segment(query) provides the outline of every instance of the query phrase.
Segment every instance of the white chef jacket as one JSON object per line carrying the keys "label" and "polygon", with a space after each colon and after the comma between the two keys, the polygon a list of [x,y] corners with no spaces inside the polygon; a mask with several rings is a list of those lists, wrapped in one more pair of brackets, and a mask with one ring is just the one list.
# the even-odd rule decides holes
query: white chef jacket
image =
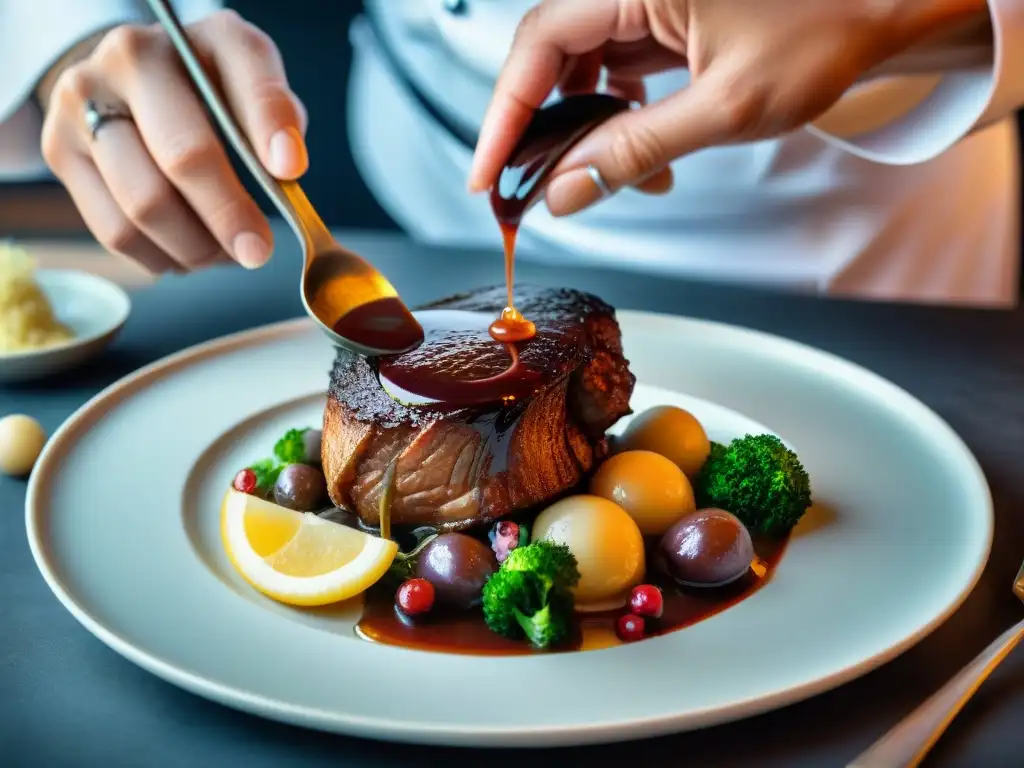
{"label": "white chef jacket", "polygon": [[[538,206],[523,224],[523,258],[549,262],[622,266],[654,274],[762,284],[780,288],[877,299],[996,306],[1012,305],[1018,297],[1020,162],[1012,113],[1024,103],[1024,0],[988,0],[995,28],[995,49],[966,53],[958,69],[942,75],[890,78],[859,85],[817,124],[779,139],[701,151],[674,162],[676,186],[667,196],[650,197],[628,190],[578,215],[557,219]],[[469,197],[464,190],[472,153],[424,109],[415,92],[461,126],[477,129],[518,20],[537,0],[366,0],[367,17],[355,21],[350,36],[355,53],[348,96],[349,133],[356,164],[379,203],[415,238],[436,245],[498,247],[498,233],[484,196]],[[37,114],[23,103],[31,84],[61,50],[98,27],[142,16],[140,4],[126,1],[0,0],[0,171],[10,176],[39,174]],[[687,84],[686,72],[672,72],[648,80],[650,98],[658,98]],[[186,17],[197,18],[214,7],[214,0],[180,0],[178,7]]]}

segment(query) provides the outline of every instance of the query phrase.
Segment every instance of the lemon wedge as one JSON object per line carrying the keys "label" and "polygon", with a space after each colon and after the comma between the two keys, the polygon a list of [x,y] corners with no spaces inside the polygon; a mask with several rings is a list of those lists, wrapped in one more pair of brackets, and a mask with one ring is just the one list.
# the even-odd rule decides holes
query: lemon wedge
{"label": "lemon wedge", "polygon": [[222,510],[221,531],[226,554],[241,576],[257,590],[282,603],[303,606],[319,606],[346,600],[363,592],[379,580],[391,565],[397,552],[397,543],[321,518],[315,514],[296,512],[256,497],[231,489],[225,499]]}

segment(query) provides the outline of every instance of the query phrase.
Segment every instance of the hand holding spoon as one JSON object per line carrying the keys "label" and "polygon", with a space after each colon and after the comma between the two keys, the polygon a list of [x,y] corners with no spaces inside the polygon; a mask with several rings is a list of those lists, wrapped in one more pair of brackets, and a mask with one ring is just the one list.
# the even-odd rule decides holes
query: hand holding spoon
{"label": "hand holding spoon", "polygon": [[234,149],[294,231],[302,246],[304,261],[301,290],[304,308],[334,343],[358,354],[372,356],[399,353],[413,348],[423,341],[423,330],[387,279],[364,259],[338,244],[298,184],[293,181],[280,181],[267,172],[253,151],[235,119],[207,75],[170,4],[164,0],[148,0],[148,4],[170,38],[203,101]]}

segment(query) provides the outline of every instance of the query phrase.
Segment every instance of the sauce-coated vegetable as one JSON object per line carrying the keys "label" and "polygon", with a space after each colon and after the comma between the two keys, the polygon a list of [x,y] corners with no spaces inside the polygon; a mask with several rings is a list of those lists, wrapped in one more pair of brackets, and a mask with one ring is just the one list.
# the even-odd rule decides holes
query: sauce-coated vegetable
{"label": "sauce-coated vegetable", "polygon": [[273,489],[274,502],[281,506],[298,511],[319,511],[325,505],[326,491],[326,481],[322,472],[317,468],[303,464],[291,464],[281,470]]}
{"label": "sauce-coated vegetable", "polygon": [[576,558],[581,579],[573,591],[576,610],[586,612],[616,609],[626,605],[631,589],[643,581],[645,569],[645,555],[642,535],[635,521],[620,507],[607,499],[591,495],[578,495],[556,502],[539,515],[534,524],[533,540],[547,539],[567,545]]}
{"label": "sauce-coated vegetable", "polygon": [[680,584],[691,586],[719,586],[733,582],[747,573],[755,555],[753,544],[749,532],[739,519],[730,513],[720,509],[709,508],[700,510],[682,519],[668,530],[659,542],[656,558],[657,567]]}
{"label": "sauce-coated vegetable", "polygon": [[651,408],[639,414],[631,421],[620,439],[616,441],[616,451],[645,450],[654,452],[664,456],[676,464],[691,479],[700,471],[710,452],[710,442],[704,428],[694,415],[679,407],[666,405]]}
{"label": "sauce-coated vegetable", "polygon": [[459,533],[450,533],[439,536],[424,547],[417,559],[417,576],[427,580],[435,587],[437,603],[458,610],[467,609],[478,604],[482,598],[482,590],[486,580],[499,568],[494,554],[488,545],[468,535]]}
{"label": "sauce-coated vegetable", "polygon": [[696,511],[693,491],[690,482],[679,467],[669,459],[654,452],[637,450],[617,454],[606,460],[595,473],[590,486],[591,493],[608,499],[619,505],[631,516],[645,536],[660,536],[681,518]]}

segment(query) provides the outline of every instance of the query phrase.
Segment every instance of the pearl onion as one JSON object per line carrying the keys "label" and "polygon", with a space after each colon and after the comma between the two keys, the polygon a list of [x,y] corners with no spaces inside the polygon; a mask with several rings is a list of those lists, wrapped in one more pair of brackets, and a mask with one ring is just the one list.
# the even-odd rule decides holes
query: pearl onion
{"label": "pearl onion", "polygon": [[34,465],[46,441],[46,434],[38,421],[26,415],[14,414],[0,419],[0,471],[12,476],[23,476],[28,474]]}

